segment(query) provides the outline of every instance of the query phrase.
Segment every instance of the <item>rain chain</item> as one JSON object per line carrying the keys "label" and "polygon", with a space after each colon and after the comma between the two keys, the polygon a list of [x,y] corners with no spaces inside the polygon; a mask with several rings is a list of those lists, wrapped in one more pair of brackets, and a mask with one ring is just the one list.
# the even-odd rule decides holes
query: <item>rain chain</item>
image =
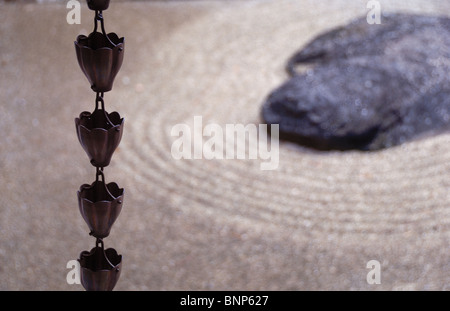
{"label": "rain chain", "polygon": [[[118,146],[122,136],[124,121],[117,112],[108,113],[105,109],[104,94],[112,89],[114,79],[121,67],[124,53],[124,38],[120,38],[114,33],[106,34],[102,12],[108,8],[110,0],[87,0],[89,9],[95,11],[94,30],[89,36],[79,35],[74,43],[78,62],[83,72],[91,84],[91,89],[96,93],[95,102],[95,108],[93,112],[83,111],[75,121],[78,139],[89,158],[92,165],[96,168],[95,181],[91,184],[83,184],[77,193],[79,209],[90,230],[90,235],[96,238],[95,247],[88,251],[82,251],[79,258],[81,283],[86,290],[113,290],[121,274],[122,256],[113,248],[105,249],[103,239],[109,235],[112,226],[122,210],[124,194],[124,189],[119,187],[115,182],[105,183],[104,168],[109,165],[114,151]],[[100,22],[101,32],[96,31]]]}

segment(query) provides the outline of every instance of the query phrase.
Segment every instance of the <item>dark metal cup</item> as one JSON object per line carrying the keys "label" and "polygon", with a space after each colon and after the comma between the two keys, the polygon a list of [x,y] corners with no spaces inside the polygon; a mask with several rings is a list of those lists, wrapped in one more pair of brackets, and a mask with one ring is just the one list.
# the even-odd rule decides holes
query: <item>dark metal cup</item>
{"label": "dark metal cup", "polygon": [[[91,231],[89,234],[97,238],[104,238],[108,236],[113,225],[122,210],[124,194],[124,189],[119,187],[114,181],[108,184],[104,183],[104,174],[98,169],[96,181],[90,185],[86,184],[82,185],[77,193],[80,213]],[[102,180],[99,180],[98,176],[102,176]]]}
{"label": "dark metal cup", "polygon": [[122,263],[122,255],[119,255],[115,249],[111,248],[104,250],[103,240],[97,239],[96,245],[90,252],[86,251],[81,252],[78,260],[81,268],[80,273],[82,286],[88,291],[112,291],[116,284],[120,276]]}
{"label": "dark metal cup", "polygon": [[108,9],[110,0],[87,0],[87,4],[90,10],[96,10],[100,11]]}
{"label": "dark metal cup", "polygon": [[83,148],[90,159],[92,165],[99,167],[105,167],[109,165],[113,154],[120,142],[122,136],[124,121],[117,112],[108,113],[103,109],[97,109],[93,113],[87,112],[82,112],[79,118],[75,118],[76,129],[78,138]]}
{"label": "dark metal cup", "polygon": [[92,90],[96,92],[106,92],[112,89],[114,80],[122,65],[124,53],[124,37],[120,38],[114,33],[105,34],[98,32],[93,32],[87,37],[84,35],[79,35],[74,43],[78,62],[81,69],[87,78],[91,85]]}

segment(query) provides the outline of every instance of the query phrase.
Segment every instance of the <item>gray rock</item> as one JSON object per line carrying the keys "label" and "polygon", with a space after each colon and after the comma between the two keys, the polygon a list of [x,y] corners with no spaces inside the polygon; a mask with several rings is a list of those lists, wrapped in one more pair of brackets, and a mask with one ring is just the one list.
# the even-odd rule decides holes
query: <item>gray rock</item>
{"label": "gray rock", "polygon": [[[418,137],[450,130],[450,18],[399,14],[389,14],[383,16],[381,25],[369,25],[365,17],[355,20],[345,27],[341,27],[319,36],[288,61],[287,69],[293,77],[271,93],[262,108],[263,119],[269,124],[280,124],[280,138],[290,140],[322,150],[336,149],[341,150],[355,149],[366,150],[375,150],[397,145]],[[297,64],[314,66],[300,73],[295,72]]]}

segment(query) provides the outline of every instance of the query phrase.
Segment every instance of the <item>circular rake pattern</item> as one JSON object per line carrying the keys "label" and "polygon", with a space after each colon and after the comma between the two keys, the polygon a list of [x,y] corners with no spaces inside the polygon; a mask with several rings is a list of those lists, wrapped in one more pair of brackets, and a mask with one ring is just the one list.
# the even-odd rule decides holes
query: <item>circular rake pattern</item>
{"label": "circular rake pattern", "polygon": [[[236,216],[257,224],[268,224],[282,228],[290,227],[295,230],[305,230],[319,234],[338,233],[399,233],[411,230],[422,232],[430,231],[437,226],[449,228],[450,215],[447,211],[448,195],[438,186],[448,181],[449,163],[436,160],[450,158],[449,151],[434,158],[432,151],[449,137],[443,136],[384,151],[369,153],[354,152],[342,153],[316,153],[281,143],[279,150],[279,169],[272,171],[261,171],[259,165],[264,160],[214,159],[210,160],[174,159],[171,154],[171,146],[176,138],[170,135],[171,126],[183,122],[191,126],[193,117],[188,109],[180,110],[178,106],[162,105],[157,113],[143,111],[131,117],[136,121],[129,127],[130,137],[124,144],[127,151],[123,156],[125,166],[161,192],[183,198],[183,208],[194,213],[203,213],[209,210],[221,217]],[[219,116],[205,106],[203,116],[203,127],[210,120],[216,120]]]}
{"label": "circular rake pattern", "polygon": [[[286,27],[285,23],[260,23],[256,16],[245,14],[245,10],[232,18],[246,21],[250,27],[256,23],[261,28],[252,31],[252,41],[242,25],[230,24],[228,15],[221,11],[192,21],[159,42],[157,55],[164,56],[162,64],[151,63],[142,65],[142,76],[135,79],[147,80],[151,74],[151,102],[130,107],[126,116],[134,122],[128,126],[121,159],[129,172],[153,189],[147,196],[176,197],[179,203],[176,207],[193,214],[212,213],[216,220],[238,221],[250,226],[258,226],[264,230],[287,229],[302,234],[306,232],[323,238],[330,234],[399,234],[412,231],[418,234],[434,230],[447,231],[450,227],[449,196],[450,150],[448,146],[449,134],[423,139],[390,149],[374,152],[318,152],[281,142],[279,150],[279,167],[272,171],[260,171],[260,164],[265,160],[214,159],[210,160],[174,159],[171,154],[171,147],[176,138],[169,135],[173,126],[180,123],[189,124],[192,132],[194,116],[202,116],[203,126],[210,122],[217,123],[223,128],[228,123],[239,124],[262,123],[259,113],[265,96],[285,78],[282,71],[285,59],[279,54],[280,46],[298,49],[298,43],[291,44],[289,38],[297,37],[301,25]],[[202,44],[198,46],[192,38],[201,36]],[[293,4],[284,3],[287,11]],[[267,44],[267,38],[271,38],[271,44]],[[292,52],[286,50],[286,57]]]}

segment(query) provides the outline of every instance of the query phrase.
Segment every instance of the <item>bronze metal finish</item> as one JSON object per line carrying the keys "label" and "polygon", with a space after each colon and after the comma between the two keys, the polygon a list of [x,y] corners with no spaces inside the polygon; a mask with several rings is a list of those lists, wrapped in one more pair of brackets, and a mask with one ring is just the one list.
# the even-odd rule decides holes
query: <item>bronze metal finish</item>
{"label": "bronze metal finish", "polygon": [[[124,38],[119,38],[117,34],[113,33],[106,34],[102,13],[96,12],[94,31],[89,36],[79,35],[74,43],[78,62],[81,69],[87,78],[91,85],[92,90],[96,92],[106,92],[111,90],[116,76],[122,65],[125,45]],[[102,32],[97,32],[97,22],[100,20]]]}
{"label": "bronze metal finish", "polygon": [[[90,235],[96,237],[96,246],[89,251],[82,251],[78,260],[80,264],[81,282],[84,288],[89,291],[112,291],[120,276],[122,264],[122,256],[113,248],[104,249],[103,239],[109,236],[111,228],[122,210],[124,194],[124,189],[119,187],[116,182],[106,183],[103,171],[104,167],[109,165],[113,154],[121,141],[124,123],[118,112],[109,113],[105,110],[104,93],[111,90],[116,76],[121,67],[124,53],[124,38],[120,38],[114,33],[106,34],[102,11],[107,9],[109,5],[109,0],[87,0],[88,7],[95,11],[94,26],[93,32],[87,36],[79,35],[74,43],[78,62],[81,69],[91,84],[91,89],[96,92],[95,108],[93,112],[83,111],[75,121],[78,140],[88,156],[92,165],[96,167],[96,180],[91,184],[83,184],[77,193],[79,209],[82,216],[90,230]],[[96,32],[99,21],[101,26],[101,32]]]}
{"label": "bronze metal finish", "polygon": [[100,11],[108,9],[110,0],[87,0],[87,2],[89,9],[94,10],[100,10]]}
{"label": "bronze metal finish", "polygon": [[101,239],[97,239],[96,246],[89,251],[84,251],[80,253],[80,257],[78,260],[80,264],[81,282],[84,288],[88,291],[111,291],[115,286],[120,276],[122,263],[122,255],[119,255],[115,249],[111,248],[105,250],[103,242]]}
{"label": "bronze metal finish", "polygon": [[[77,193],[80,213],[86,222],[91,232],[89,234],[97,238],[104,238],[108,236],[113,224],[121,212],[124,195],[124,189],[119,187],[115,182],[113,182],[106,184],[104,180],[104,173],[99,169],[97,169],[97,178],[91,185],[87,184],[83,184]],[[98,179],[102,176],[102,180]]]}
{"label": "bronze metal finish", "polygon": [[[103,98],[98,93],[97,97],[95,110],[91,113],[86,111],[81,113],[79,117],[75,119],[76,130],[78,138],[83,148],[87,154],[92,165],[98,167],[105,167],[109,165],[113,154],[120,142],[123,133],[124,119],[116,112],[108,113],[105,111]],[[100,110],[97,103],[101,102],[101,108]]]}

